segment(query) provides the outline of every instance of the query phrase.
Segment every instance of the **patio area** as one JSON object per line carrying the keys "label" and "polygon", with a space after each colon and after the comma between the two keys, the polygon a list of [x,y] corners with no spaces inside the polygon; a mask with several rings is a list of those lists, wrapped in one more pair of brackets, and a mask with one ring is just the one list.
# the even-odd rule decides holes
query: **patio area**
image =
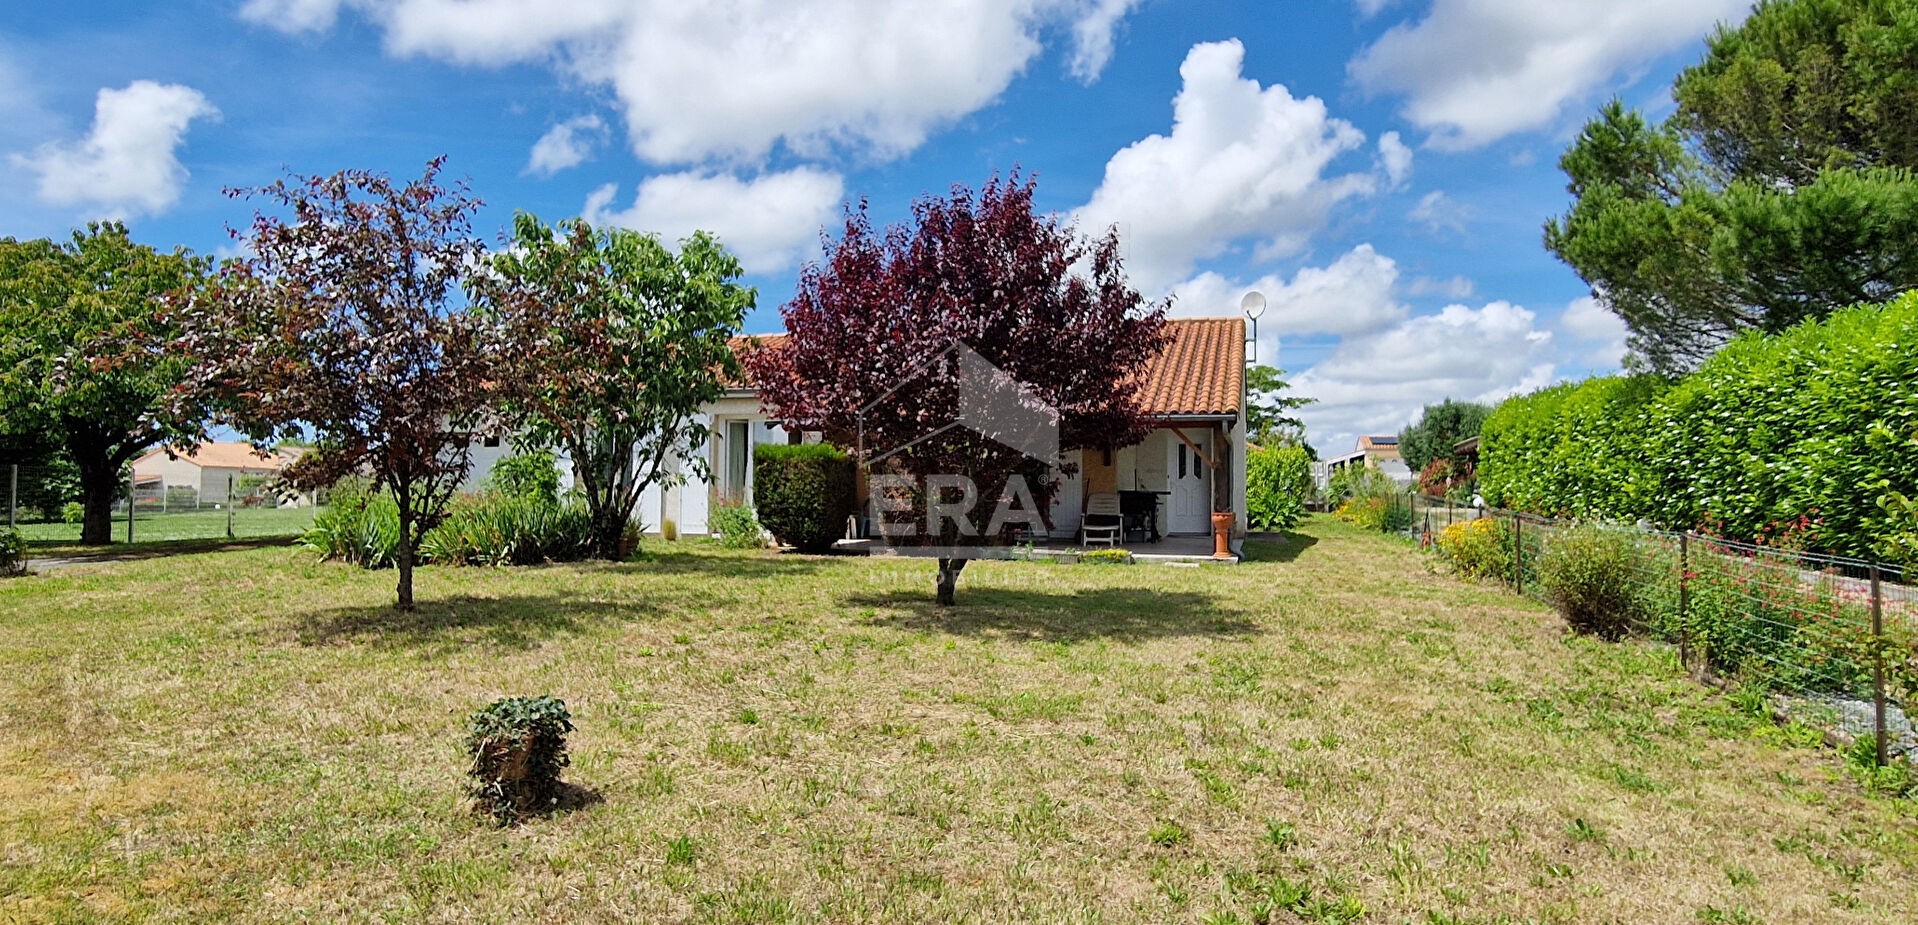
{"label": "patio area", "polygon": [[[1210,536],[1180,535],[1162,537],[1155,541],[1144,540],[1119,544],[1115,547],[1129,551],[1137,561],[1150,563],[1231,565],[1239,563],[1239,556],[1223,559],[1213,558],[1213,541]],[[1067,558],[1081,553],[1109,548],[1103,545],[1081,546],[1070,540],[1057,538],[1033,545],[1029,550],[1023,547],[1005,549],[1006,555],[1024,558]],[[835,544],[836,552],[856,554],[863,553],[876,556],[897,555],[901,553],[864,539],[846,539]]]}
{"label": "patio area", "polygon": [[[1238,556],[1227,559],[1213,558],[1214,542],[1211,536],[1179,535],[1161,537],[1157,540],[1120,543],[1117,547],[1131,552],[1135,559],[1144,562],[1177,563],[1237,564]],[[1034,555],[1057,555],[1072,551],[1082,552],[1106,548],[1102,546],[1078,547],[1054,540],[1034,550]]]}

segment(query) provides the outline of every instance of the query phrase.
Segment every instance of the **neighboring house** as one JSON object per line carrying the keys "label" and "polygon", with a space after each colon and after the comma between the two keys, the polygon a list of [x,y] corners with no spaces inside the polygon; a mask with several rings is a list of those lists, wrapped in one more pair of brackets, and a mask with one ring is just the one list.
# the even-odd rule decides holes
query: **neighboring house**
{"label": "neighboring house", "polygon": [[1366,435],[1358,438],[1355,448],[1352,452],[1326,460],[1323,471],[1327,479],[1350,467],[1370,467],[1378,470],[1402,485],[1409,485],[1413,480],[1414,475],[1403,460],[1400,452],[1398,438],[1392,435]]}
{"label": "neighboring house", "polygon": [[[1054,538],[1077,537],[1086,496],[1102,492],[1135,492],[1157,498],[1157,532],[1168,535],[1203,535],[1211,533],[1210,514],[1217,509],[1236,513],[1235,534],[1243,534],[1245,520],[1246,430],[1244,393],[1245,327],[1242,318],[1168,319],[1169,344],[1142,373],[1140,400],[1157,425],[1140,444],[1108,450],[1067,451],[1062,462],[1077,466],[1077,472],[1063,477],[1050,514]],[[730,387],[724,397],[702,408],[698,418],[712,430],[702,453],[712,480],[699,478],[685,459],[669,460],[668,471],[689,474],[683,486],[652,486],[643,493],[635,516],[654,534],[669,520],[681,534],[706,534],[709,512],[715,499],[752,500],[753,446],[817,438],[817,434],[791,435],[761,407],[756,390],[747,382]],[[777,349],[785,335],[767,335],[755,339]],[[476,448],[474,480],[484,479],[483,458]]]}
{"label": "neighboring house", "polygon": [[281,506],[308,506],[313,496],[276,487],[273,483],[282,470],[306,451],[289,447],[263,455],[246,442],[204,442],[184,455],[162,449],[152,451],[132,462],[136,492],[142,506],[199,508],[229,504]]}

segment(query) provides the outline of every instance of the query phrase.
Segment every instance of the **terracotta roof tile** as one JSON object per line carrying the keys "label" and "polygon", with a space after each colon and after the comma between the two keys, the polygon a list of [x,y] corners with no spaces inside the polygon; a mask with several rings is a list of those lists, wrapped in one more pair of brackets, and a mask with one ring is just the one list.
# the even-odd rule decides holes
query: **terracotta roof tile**
{"label": "terracotta roof tile", "polygon": [[1235,414],[1241,410],[1245,355],[1245,324],[1242,318],[1167,319],[1169,341],[1165,349],[1148,365],[1139,395],[1146,413],[1163,416]]}
{"label": "terracotta roof tile", "polygon": [[[1168,345],[1146,368],[1139,398],[1147,414],[1163,416],[1237,414],[1242,402],[1245,353],[1245,324],[1241,318],[1199,318],[1167,320]],[[783,347],[787,334],[741,336],[733,339],[734,350],[741,350],[750,340],[758,340],[770,347]]]}
{"label": "terracotta roof tile", "polygon": [[[204,468],[227,468],[278,471],[298,457],[299,451],[283,451],[261,457],[250,444],[243,442],[208,442],[199,444],[191,453],[178,454],[178,458],[191,462]],[[165,450],[156,450],[135,461],[136,467],[139,463],[168,455]]]}

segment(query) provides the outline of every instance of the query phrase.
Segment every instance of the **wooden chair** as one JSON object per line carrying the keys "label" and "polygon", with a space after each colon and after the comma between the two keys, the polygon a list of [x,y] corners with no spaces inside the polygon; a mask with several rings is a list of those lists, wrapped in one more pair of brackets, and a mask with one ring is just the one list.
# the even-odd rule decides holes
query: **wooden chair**
{"label": "wooden chair", "polygon": [[1081,546],[1100,544],[1110,547],[1117,547],[1123,531],[1123,517],[1120,499],[1116,493],[1097,493],[1088,498],[1081,528]]}

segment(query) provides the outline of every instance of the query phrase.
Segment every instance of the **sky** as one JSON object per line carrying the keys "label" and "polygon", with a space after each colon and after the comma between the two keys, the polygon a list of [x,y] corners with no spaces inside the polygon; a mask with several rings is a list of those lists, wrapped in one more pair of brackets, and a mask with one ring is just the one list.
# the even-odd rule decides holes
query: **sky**
{"label": "sky", "polygon": [[1599,105],[1614,97],[1660,118],[1671,110],[1670,80],[1698,58],[1713,28],[1745,16],[1747,0],[913,0],[185,0],[114,3],[15,4],[0,25],[0,237],[62,237],[91,219],[124,219],[141,243],[229,256],[255,205],[225,190],[354,167],[413,177],[438,156],[485,201],[475,230],[495,241],[516,211],[632,227],[671,239],[709,229],[738,254],[758,297],[747,331],[775,332],[801,266],[819,259],[848,202],[866,201],[877,223],[905,220],[914,199],[1020,170],[1038,178],[1037,204],[1091,234],[1116,226],[1133,285],[1180,317],[1235,315],[1247,290],[1265,295],[1255,359],[1288,370],[1313,442],[1324,454],[1347,452],[1359,433],[1394,433],[1442,398],[1484,401],[1618,368],[1624,329],[1541,244],[1541,225],[1569,205],[1556,159]]}

